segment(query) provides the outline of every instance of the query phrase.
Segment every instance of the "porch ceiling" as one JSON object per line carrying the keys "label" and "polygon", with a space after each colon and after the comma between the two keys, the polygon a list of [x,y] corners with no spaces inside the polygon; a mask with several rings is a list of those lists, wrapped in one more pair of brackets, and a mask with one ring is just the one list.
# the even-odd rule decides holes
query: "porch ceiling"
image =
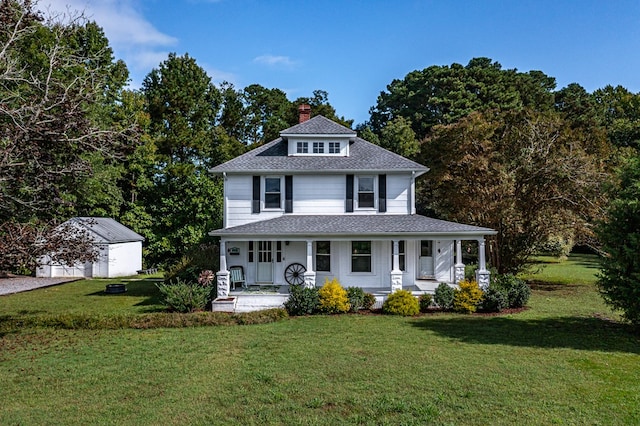
{"label": "porch ceiling", "polygon": [[374,215],[284,215],[276,218],[251,223],[229,228],[211,231],[208,235],[224,237],[226,239],[281,239],[285,238],[290,240],[321,237],[325,239],[328,235],[334,239],[350,239],[354,237],[383,238],[391,238],[395,236],[402,239],[431,237],[446,238],[468,238],[473,239],[498,233],[491,229],[441,220],[419,215],[398,215],[376,214]]}

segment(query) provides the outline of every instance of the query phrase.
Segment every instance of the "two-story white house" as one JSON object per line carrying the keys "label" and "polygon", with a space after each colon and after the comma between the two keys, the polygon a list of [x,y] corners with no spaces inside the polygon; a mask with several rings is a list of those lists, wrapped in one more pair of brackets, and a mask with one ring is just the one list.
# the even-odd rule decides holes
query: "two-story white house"
{"label": "two-story white house", "polygon": [[486,285],[490,279],[485,263],[485,236],[496,233],[491,229],[434,219],[415,214],[415,180],[427,172],[428,168],[362,139],[352,130],[322,116],[310,117],[310,108],[304,104],[300,109],[300,123],[281,132],[279,138],[212,169],[224,178],[224,227],[209,233],[220,238],[220,270],[217,274],[218,296],[227,296],[229,292],[229,268],[242,265],[247,285],[260,284],[321,286],[326,278],[336,277],[344,287],[354,286],[391,291],[402,288],[431,291],[439,282],[456,283],[464,276],[461,252],[461,240],[477,240],[479,244],[479,282]]}

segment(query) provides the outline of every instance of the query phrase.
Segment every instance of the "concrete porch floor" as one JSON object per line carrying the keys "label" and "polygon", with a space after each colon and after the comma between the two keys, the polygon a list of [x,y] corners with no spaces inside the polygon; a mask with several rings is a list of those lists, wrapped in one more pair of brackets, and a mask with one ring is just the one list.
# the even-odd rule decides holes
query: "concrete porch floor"
{"label": "concrete porch floor", "polygon": [[[249,289],[236,289],[230,291],[229,296],[237,298],[234,312],[248,312],[276,308],[283,308],[285,302],[289,296],[289,285],[275,286],[264,286],[249,286]],[[433,294],[439,283],[435,281],[417,281],[413,286],[404,286],[403,289],[411,291],[413,295],[417,297],[426,293]],[[364,291],[373,294],[376,298],[376,302],[372,309],[380,309],[386,298],[391,292],[390,288],[379,288],[363,288]]]}

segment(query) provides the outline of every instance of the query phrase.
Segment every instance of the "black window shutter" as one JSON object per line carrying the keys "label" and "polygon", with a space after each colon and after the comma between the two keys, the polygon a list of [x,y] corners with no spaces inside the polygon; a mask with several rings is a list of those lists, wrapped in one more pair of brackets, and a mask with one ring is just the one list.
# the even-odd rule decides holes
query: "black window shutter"
{"label": "black window shutter", "polygon": [[346,177],[346,212],[354,212],[354,200],[353,202],[354,194],[354,175],[348,174]]}
{"label": "black window shutter", "polygon": [[379,212],[386,212],[387,208],[386,203],[386,176],[385,174],[381,174],[378,178],[378,183],[379,203],[378,201]]}
{"label": "black window shutter", "polygon": [[260,191],[261,191],[260,186],[260,180],[261,180],[260,176],[253,176],[253,188],[252,209],[252,213],[260,213],[260,200],[261,196]]}
{"label": "black window shutter", "polygon": [[292,202],[293,194],[293,176],[287,175],[285,178],[285,213],[293,213],[293,206]]}

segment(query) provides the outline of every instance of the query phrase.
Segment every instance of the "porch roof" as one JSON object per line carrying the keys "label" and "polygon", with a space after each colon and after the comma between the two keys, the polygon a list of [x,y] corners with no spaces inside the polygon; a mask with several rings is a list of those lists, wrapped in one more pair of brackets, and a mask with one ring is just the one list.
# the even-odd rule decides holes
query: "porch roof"
{"label": "porch roof", "polygon": [[351,239],[355,237],[389,238],[396,236],[400,238],[423,237],[449,237],[456,238],[460,237],[479,238],[486,235],[493,235],[497,232],[489,228],[480,227],[441,220],[419,215],[399,215],[377,214],[375,215],[285,215],[275,218],[222,229],[212,230],[209,235],[222,237],[226,239],[250,239],[254,238],[269,239],[287,239],[324,238],[331,237],[335,239]]}

